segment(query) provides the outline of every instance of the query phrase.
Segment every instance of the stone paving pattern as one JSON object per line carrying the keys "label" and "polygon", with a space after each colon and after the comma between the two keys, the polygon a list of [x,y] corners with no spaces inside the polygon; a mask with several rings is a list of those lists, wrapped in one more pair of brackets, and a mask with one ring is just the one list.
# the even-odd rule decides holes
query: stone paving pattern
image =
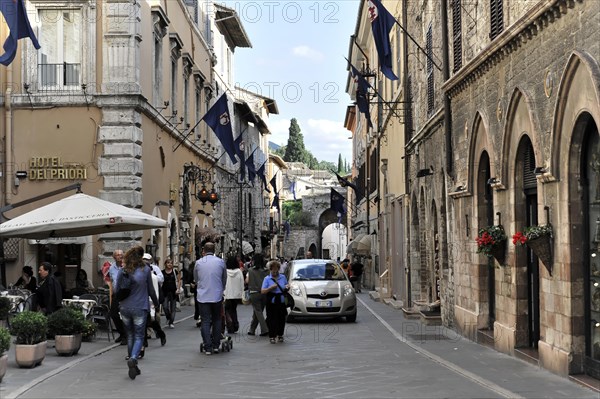
{"label": "stone paving pattern", "polygon": [[271,345],[266,337],[246,335],[251,313],[250,306],[239,306],[241,332],[234,336],[234,347],[232,352],[209,356],[199,353],[200,333],[191,318],[192,308],[184,305],[175,329],[167,329],[168,341],[163,348],[157,339],[152,339],[144,359],[140,360],[141,375],[133,382],[128,378],[124,347],[108,343],[105,334],[92,343],[84,343],[79,355],[70,358],[58,357],[50,347],[43,364],[33,369],[17,369],[11,352],[8,372],[0,386],[0,398],[119,398],[134,397],[157,398],[188,398],[195,397],[218,398],[234,397],[281,398],[337,398],[462,398],[533,397],[599,398],[599,394],[532,365],[469,341],[442,327],[425,326],[417,321],[404,319],[402,312],[369,299],[367,294],[361,294],[358,323],[348,323],[342,320],[317,323],[307,321],[288,324],[286,343]]}

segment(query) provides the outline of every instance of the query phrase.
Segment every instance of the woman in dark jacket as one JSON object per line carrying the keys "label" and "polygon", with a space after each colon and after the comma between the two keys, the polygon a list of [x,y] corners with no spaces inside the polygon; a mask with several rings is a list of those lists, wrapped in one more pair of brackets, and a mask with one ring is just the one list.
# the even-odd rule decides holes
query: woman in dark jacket
{"label": "woman in dark jacket", "polygon": [[261,254],[256,254],[253,258],[252,266],[249,270],[246,279],[250,296],[250,300],[253,310],[252,318],[249,330],[247,335],[255,335],[257,326],[260,324],[261,330],[260,336],[267,336],[269,330],[264,315],[264,311],[266,304],[266,296],[261,293],[262,283],[268,272],[265,268],[264,256]]}
{"label": "woman in dark jacket", "polygon": [[31,266],[24,266],[22,269],[22,275],[17,281],[14,286],[14,288],[19,288],[26,289],[32,292],[32,293],[36,291],[37,285],[37,281],[35,277],[33,277],[33,270]]}

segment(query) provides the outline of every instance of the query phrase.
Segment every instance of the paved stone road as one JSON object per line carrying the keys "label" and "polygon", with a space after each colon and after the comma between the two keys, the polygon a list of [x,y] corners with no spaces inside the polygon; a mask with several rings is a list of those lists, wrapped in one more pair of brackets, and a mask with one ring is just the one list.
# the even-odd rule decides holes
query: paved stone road
{"label": "paved stone road", "polygon": [[[181,319],[174,330],[167,330],[169,340],[164,348],[153,338],[144,359],[140,360],[141,375],[134,381],[128,379],[124,347],[115,347],[88,358],[78,356],[63,365],[64,370],[30,386],[26,384],[1,397],[42,398],[189,398],[194,397],[221,398],[226,397],[289,398],[449,398],[544,397],[599,398],[598,394],[539,368],[463,339],[442,328],[425,328],[417,322],[403,320],[402,313],[372,301],[362,294],[358,322],[330,321],[322,323],[300,322],[288,325],[286,343],[271,345],[267,338],[246,336],[251,307],[240,306],[240,319],[244,328],[234,339],[234,347],[231,352],[208,356],[199,353],[200,334],[191,319]],[[191,310],[185,307],[182,318]],[[79,362],[70,368],[69,362]]]}

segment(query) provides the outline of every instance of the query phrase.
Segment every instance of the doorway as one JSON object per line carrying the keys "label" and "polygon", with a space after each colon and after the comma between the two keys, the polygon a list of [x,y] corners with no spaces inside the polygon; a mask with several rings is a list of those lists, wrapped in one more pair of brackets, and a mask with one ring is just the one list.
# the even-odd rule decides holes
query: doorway
{"label": "doorway", "polygon": [[[529,247],[527,247],[527,275],[528,297],[528,332],[529,330],[528,345],[531,348],[537,348],[540,337],[540,309],[539,304],[540,300],[539,289],[539,261],[537,257]],[[537,190],[525,189],[527,226],[533,226],[538,225],[537,202]]]}

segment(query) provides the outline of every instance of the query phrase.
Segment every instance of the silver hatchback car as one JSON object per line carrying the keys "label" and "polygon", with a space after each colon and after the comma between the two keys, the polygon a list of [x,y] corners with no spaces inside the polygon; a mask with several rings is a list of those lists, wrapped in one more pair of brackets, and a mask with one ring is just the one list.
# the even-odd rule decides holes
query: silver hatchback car
{"label": "silver hatchback car", "polygon": [[287,278],[290,285],[290,293],[294,299],[294,306],[288,315],[288,320],[303,317],[317,318],[322,317],[344,317],[349,322],[355,322],[357,315],[356,297],[355,292],[346,274],[335,261],[323,259],[303,259],[290,262],[285,272]]}

